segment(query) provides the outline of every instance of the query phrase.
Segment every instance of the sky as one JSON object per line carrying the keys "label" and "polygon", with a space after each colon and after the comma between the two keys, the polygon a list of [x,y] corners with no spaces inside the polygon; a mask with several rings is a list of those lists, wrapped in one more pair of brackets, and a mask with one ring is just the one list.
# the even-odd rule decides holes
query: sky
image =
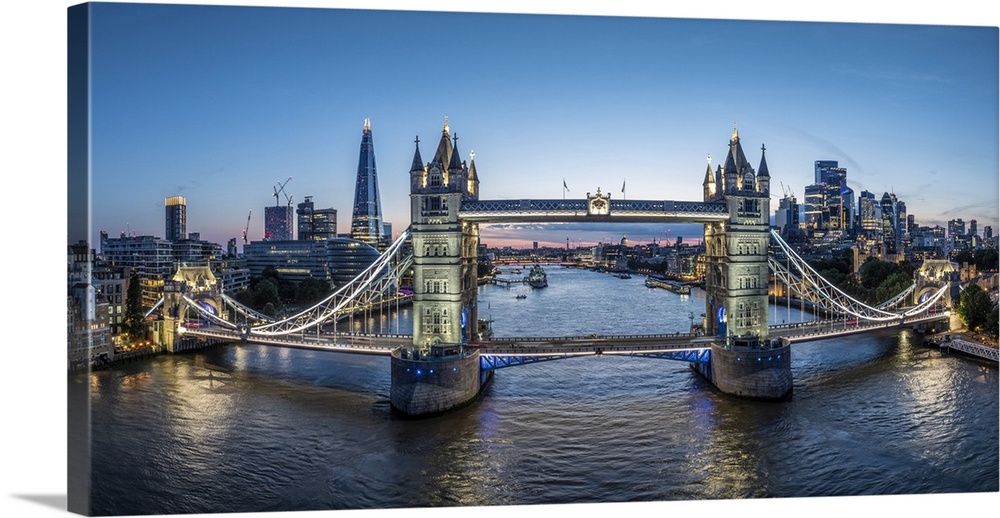
{"label": "sky", "polygon": [[[617,198],[700,200],[706,162],[722,164],[734,125],[754,166],[765,144],[772,181],[772,214],[783,191],[802,199],[816,160],[838,160],[855,192],[894,192],[921,225],[945,225],[950,218],[975,219],[998,230],[997,28],[993,27],[733,20],[625,16],[383,11],[345,9],[127,4],[94,4],[92,13],[91,240],[100,232],[164,236],[164,197],[186,196],[189,231],[220,245],[240,236],[250,215],[249,240],[263,238],[263,207],[275,204],[274,187],[291,177],[284,190],[294,204],[311,195],[316,207],[338,209],[338,231],[348,232],[364,119],[371,120],[383,214],[397,234],[409,224],[408,175],[417,135],[425,162],[432,156],[446,117],[465,161],[474,150],[482,199],[581,198],[599,188]],[[700,238],[700,225],[511,225],[482,229],[482,241],[491,246],[524,243],[589,245],[628,237],[631,243]]]}

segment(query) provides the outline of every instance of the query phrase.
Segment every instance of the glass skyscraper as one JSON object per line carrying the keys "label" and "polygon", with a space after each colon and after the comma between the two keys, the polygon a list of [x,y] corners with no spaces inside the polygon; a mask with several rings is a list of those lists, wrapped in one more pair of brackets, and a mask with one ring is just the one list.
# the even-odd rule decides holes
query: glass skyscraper
{"label": "glass skyscraper", "polygon": [[350,237],[375,247],[384,246],[382,214],[378,186],[370,119],[365,119],[358,166],[355,190],[355,198],[351,224]]}

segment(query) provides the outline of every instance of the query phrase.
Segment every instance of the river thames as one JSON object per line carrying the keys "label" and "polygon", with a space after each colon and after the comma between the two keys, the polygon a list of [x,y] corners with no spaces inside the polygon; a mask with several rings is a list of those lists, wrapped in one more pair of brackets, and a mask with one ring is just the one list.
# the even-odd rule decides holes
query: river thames
{"label": "river thames", "polygon": [[[477,403],[439,417],[409,421],[389,411],[389,358],[231,344],[195,353],[169,355],[69,379],[70,384],[89,384],[92,400],[93,514],[109,515],[466,506],[985,492],[998,492],[998,372],[996,366],[923,346],[919,334],[899,330],[792,346],[793,396],[784,402],[755,402],[722,395],[681,361],[619,357],[585,357],[500,369]],[[549,288],[481,286],[480,318],[491,318],[497,336],[539,336],[686,332],[704,311],[703,291],[686,296],[644,286],[642,276],[622,280],[608,274],[548,266]],[[813,318],[786,307],[771,308],[773,323]],[[390,332],[410,325],[408,310],[386,320]]]}

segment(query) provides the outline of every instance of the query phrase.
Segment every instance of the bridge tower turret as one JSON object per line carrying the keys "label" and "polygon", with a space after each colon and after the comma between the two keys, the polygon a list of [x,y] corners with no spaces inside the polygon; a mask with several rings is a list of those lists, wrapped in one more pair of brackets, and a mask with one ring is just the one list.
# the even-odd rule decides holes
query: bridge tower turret
{"label": "bridge tower turret", "polygon": [[483,382],[480,375],[478,352],[465,350],[463,345],[477,336],[477,251],[479,235],[478,223],[461,221],[459,213],[463,199],[478,199],[478,176],[460,158],[457,148],[458,135],[452,136],[446,119],[436,151],[430,163],[422,164],[419,149],[415,150],[411,171],[411,235],[413,251],[413,345],[396,352],[393,356],[391,402],[394,408],[410,415],[439,413],[467,402],[478,394]]}
{"label": "bridge tower turret", "polygon": [[786,396],[791,391],[791,376],[787,347],[768,339],[768,284],[770,273],[768,264],[769,226],[769,172],[762,152],[759,171],[755,171],[744,154],[735,126],[725,162],[716,175],[722,179],[722,186],[716,185],[713,195],[710,168],[705,181],[705,201],[725,201],[729,212],[728,220],[704,224],[704,242],[707,261],[705,277],[706,303],[706,334],[718,337],[712,349],[711,365],[698,367],[723,392],[750,397],[776,399]]}

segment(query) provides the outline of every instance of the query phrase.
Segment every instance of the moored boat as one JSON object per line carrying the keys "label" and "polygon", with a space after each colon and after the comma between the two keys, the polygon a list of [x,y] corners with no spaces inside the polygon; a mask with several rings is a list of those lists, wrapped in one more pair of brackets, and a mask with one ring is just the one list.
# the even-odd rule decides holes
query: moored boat
{"label": "moored boat", "polygon": [[645,282],[645,286],[652,288],[662,288],[683,295],[690,294],[691,291],[689,286],[670,280],[648,277]]}
{"label": "moored boat", "polygon": [[547,275],[539,264],[535,264],[531,269],[528,278],[529,285],[533,288],[540,288],[547,287]]}

